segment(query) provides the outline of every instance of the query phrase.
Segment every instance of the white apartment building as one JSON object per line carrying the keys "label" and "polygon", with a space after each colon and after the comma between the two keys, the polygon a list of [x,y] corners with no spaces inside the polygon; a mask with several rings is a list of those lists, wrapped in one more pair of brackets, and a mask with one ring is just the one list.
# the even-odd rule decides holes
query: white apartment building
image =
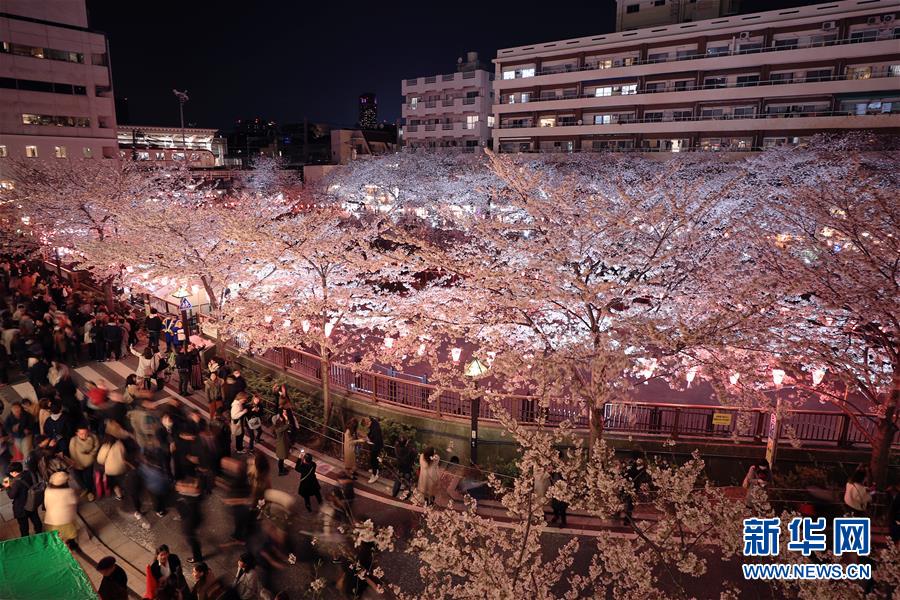
{"label": "white apartment building", "polygon": [[226,147],[225,139],[217,135],[218,129],[187,127],[183,129],[179,127],[162,127],[131,125],[120,125],[117,129],[117,140],[120,158],[124,160],[146,161],[155,166],[164,166],[187,160],[189,168],[211,168],[224,166],[224,158]]}
{"label": "white apartment building", "polygon": [[466,61],[459,60],[458,69],[455,73],[407,79],[402,82],[401,87],[404,102],[401,109],[403,146],[415,148],[457,147],[468,148],[485,146],[490,142],[493,123],[492,108],[492,92],[493,72],[480,68],[477,53],[469,52]]}
{"label": "white apartment building", "polygon": [[3,0],[0,7],[0,181],[4,174],[4,162],[14,158],[30,158],[49,160],[80,158],[93,159],[118,159],[114,100],[106,36],[88,28],[86,5],[83,0]]}
{"label": "white apartment building", "polygon": [[900,133],[900,0],[843,0],[811,6],[689,22],[499,50],[495,60],[493,148],[502,152],[645,151],[672,152],[689,150],[746,151],[784,144],[799,144],[814,133],[861,129]]}

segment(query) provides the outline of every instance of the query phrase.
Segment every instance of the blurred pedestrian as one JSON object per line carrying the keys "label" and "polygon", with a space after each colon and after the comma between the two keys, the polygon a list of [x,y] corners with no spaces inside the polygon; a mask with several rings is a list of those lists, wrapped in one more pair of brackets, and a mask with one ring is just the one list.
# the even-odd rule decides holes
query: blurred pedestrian
{"label": "blurred pedestrian", "polygon": [[129,591],[127,583],[127,575],[123,568],[116,563],[115,557],[111,556],[106,556],[97,563],[97,570],[102,576],[101,582],[98,591],[99,600],[127,600]]}
{"label": "blurred pedestrian", "polygon": [[285,467],[285,461],[289,456],[291,445],[291,428],[287,413],[287,409],[282,408],[273,418],[273,434],[275,438],[275,450],[278,463],[278,475],[283,476],[287,475],[288,471]]}
{"label": "blurred pedestrian", "polygon": [[367,441],[369,449],[370,462],[369,468],[372,475],[368,481],[369,484],[373,484],[379,479],[380,467],[380,456],[384,446],[384,442],[381,428],[379,420],[374,417],[365,417],[363,424],[367,431]]}
{"label": "blurred pedestrian", "polygon": [[302,455],[300,459],[296,464],[295,469],[300,475],[300,480],[298,488],[298,494],[303,497],[304,503],[308,511],[312,513],[311,502],[311,498],[315,497],[319,506],[322,506],[322,500],[320,484],[317,478],[316,471],[317,466],[312,455],[301,450]]}
{"label": "blurred pedestrian", "polygon": [[422,496],[426,505],[433,504],[435,499],[440,479],[440,456],[434,448],[430,446],[425,448],[419,457],[419,464],[420,468],[418,482],[418,491]]}

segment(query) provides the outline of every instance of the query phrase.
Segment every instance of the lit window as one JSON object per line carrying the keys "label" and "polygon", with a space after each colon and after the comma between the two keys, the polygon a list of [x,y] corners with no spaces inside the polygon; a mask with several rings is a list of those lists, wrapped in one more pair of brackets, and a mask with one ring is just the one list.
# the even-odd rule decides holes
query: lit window
{"label": "lit window", "polygon": [[93,157],[92,150],[90,147],[83,147],[83,157],[88,159]]}
{"label": "lit window", "polygon": [[533,67],[529,67],[531,68],[526,68],[521,70],[521,77],[523,78],[534,77],[535,75],[535,68]]}
{"label": "lit window", "polygon": [[636,94],[637,86],[636,84],[625,85],[621,86],[621,95],[629,95]]}
{"label": "lit window", "polygon": [[55,146],[54,149],[54,154],[56,158],[66,158],[67,156],[66,147],[64,146]]}
{"label": "lit window", "polygon": [[595,91],[595,97],[609,96],[613,95],[612,94],[612,87],[598,87]]}
{"label": "lit window", "polygon": [[488,117],[487,115],[487,126],[492,128],[493,127],[494,127],[495,122],[495,118],[493,115],[489,115]]}
{"label": "lit window", "polygon": [[612,115],[594,115],[594,124],[608,124],[612,123]]}
{"label": "lit window", "polygon": [[410,109],[414,110],[417,109],[418,101],[418,97],[412,97],[410,101]]}
{"label": "lit window", "polygon": [[155,159],[158,160],[165,160],[166,156],[165,152],[160,151],[156,151],[158,152],[155,152]]}
{"label": "lit window", "polygon": [[555,117],[543,117],[539,119],[539,127],[555,127]]}
{"label": "lit window", "polygon": [[33,158],[38,157],[38,151],[37,146],[31,145],[25,146],[25,153],[26,157]]}
{"label": "lit window", "polygon": [[466,118],[466,129],[473,129],[477,128],[479,117],[478,115],[468,115]]}
{"label": "lit window", "polygon": [[515,79],[516,74],[516,70],[508,70],[503,72],[503,78],[504,80],[508,80]]}
{"label": "lit window", "polygon": [[172,159],[175,160],[184,160],[186,155],[182,152],[175,152],[173,153],[172,154]]}
{"label": "lit window", "polygon": [[139,151],[136,153],[137,159],[138,160],[149,160],[150,157],[149,152],[145,151]]}
{"label": "lit window", "polygon": [[8,156],[8,153],[7,146],[3,145],[0,145],[0,158],[4,158]]}

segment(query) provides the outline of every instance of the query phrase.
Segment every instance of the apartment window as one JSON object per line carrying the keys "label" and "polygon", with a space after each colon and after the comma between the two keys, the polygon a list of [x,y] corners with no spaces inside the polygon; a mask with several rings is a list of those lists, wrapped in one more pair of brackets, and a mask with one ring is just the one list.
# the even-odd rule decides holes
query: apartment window
{"label": "apartment window", "polygon": [[521,77],[523,78],[534,77],[535,75],[535,68],[533,67],[529,67],[531,68],[526,68],[521,70]]}
{"label": "apartment window", "polygon": [[605,115],[594,115],[594,124],[612,124],[612,115],[607,114]]}
{"label": "apartment window", "polygon": [[701,111],[701,117],[708,119],[717,119],[722,117],[725,111],[721,108],[703,108]]}
{"label": "apartment window", "polygon": [[665,0],[654,0],[654,6],[665,6]]}
{"label": "apartment window", "polygon": [[832,69],[828,68],[822,69],[810,70],[806,72],[806,81],[811,82],[822,81],[826,81],[831,79],[832,75]]}
{"label": "apartment window", "polygon": [[34,158],[38,157],[38,151],[37,146],[31,145],[25,146],[25,156],[30,158]]}
{"label": "apartment window", "polygon": [[725,88],[727,85],[727,78],[723,76],[717,77],[706,77],[704,80],[704,87],[709,88]]}
{"label": "apartment window", "polygon": [[754,107],[737,107],[733,109],[733,116],[736,118],[743,118],[752,117],[754,114]]}
{"label": "apartment window", "polygon": [[621,95],[631,95],[637,93],[637,84],[629,84],[621,86]]}
{"label": "apartment window", "polygon": [[751,42],[749,43],[744,43],[740,45],[740,52],[751,52],[760,50],[762,48],[762,44],[758,42]]}
{"label": "apartment window", "polygon": [[692,117],[692,110],[677,110],[673,112],[673,120],[678,121],[690,120]]}
{"label": "apartment window", "polygon": [[56,158],[60,158],[62,159],[67,158],[67,152],[65,146],[54,146],[54,154]]}
{"label": "apartment window", "polygon": [[413,97],[410,101],[410,109],[414,110],[417,109],[419,98],[417,97]]}
{"label": "apartment window", "polygon": [[83,147],[82,152],[83,150],[83,157],[88,159],[93,158],[92,148],[88,147]]}
{"label": "apartment window", "polygon": [[663,119],[663,112],[657,111],[652,112],[646,112],[644,116],[646,122],[661,122]]}
{"label": "apartment window", "polygon": [[612,96],[612,87],[607,86],[605,87],[600,87],[596,88],[595,93],[595,97]]}
{"label": "apartment window", "polygon": [[770,74],[769,80],[773,85],[784,84],[792,83],[794,74],[791,72],[786,73],[776,73]]}
{"label": "apartment window", "polygon": [[789,39],[774,40],[774,46],[781,49],[796,48],[798,45],[798,38],[793,38]]}
{"label": "apartment window", "polygon": [[668,60],[669,55],[666,51],[666,53],[660,53],[648,54],[648,62],[664,62]]}
{"label": "apartment window", "polygon": [[508,80],[515,79],[515,70],[506,70],[508,71],[503,71],[502,77],[504,80]]}
{"label": "apartment window", "polygon": [[106,53],[94,53],[91,55],[92,61],[91,59],[92,65],[99,66],[108,66],[108,62]]}
{"label": "apartment window", "polygon": [[0,158],[4,158],[8,156],[8,152],[7,147],[6,145],[0,145]]}
{"label": "apartment window", "polygon": [[634,4],[630,5],[626,5],[626,13],[631,14],[639,12],[640,8],[640,4]]}
{"label": "apartment window", "polygon": [[489,128],[493,128],[495,124],[495,118],[493,115],[489,115],[488,117],[487,115],[487,125]]}
{"label": "apartment window", "polygon": [[850,39],[851,43],[865,42],[872,41],[876,40],[878,36],[878,29],[871,29],[873,30],[858,31],[850,33]]}
{"label": "apartment window", "polygon": [[867,79],[871,78],[872,73],[872,69],[869,65],[865,67],[852,67],[847,69],[848,79],[857,80]]}
{"label": "apartment window", "polygon": [[530,100],[530,92],[522,92],[521,95],[521,102],[524,103],[528,103]]}
{"label": "apartment window", "polygon": [[653,82],[645,84],[645,92],[651,93],[660,92],[664,91],[666,87],[666,82]]}
{"label": "apartment window", "polygon": [[676,59],[679,60],[685,59],[696,55],[698,49],[694,48],[688,49],[676,50]]}
{"label": "apartment window", "polygon": [[736,82],[737,87],[747,87],[754,86],[758,85],[759,81],[759,75],[743,75],[737,77]]}
{"label": "apartment window", "polygon": [[729,54],[730,49],[728,45],[724,45],[722,46],[709,46],[707,49],[707,56],[713,56],[724,55]]}
{"label": "apartment window", "polygon": [[674,91],[685,91],[691,89],[693,82],[689,80],[678,81],[674,82]]}
{"label": "apartment window", "polygon": [[478,125],[479,119],[479,115],[467,115],[466,118],[466,129],[476,129]]}
{"label": "apartment window", "polygon": [[556,123],[555,122],[555,117],[541,117],[539,120],[539,127],[554,127]]}
{"label": "apartment window", "polygon": [[150,155],[148,151],[140,151],[136,152],[135,156],[137,160],[149,160],[150,156]]}
{"label": "apartment window", "polygon": [[900,65],[891,65],[888,69],[888,75],[892,77],[900,77]]}

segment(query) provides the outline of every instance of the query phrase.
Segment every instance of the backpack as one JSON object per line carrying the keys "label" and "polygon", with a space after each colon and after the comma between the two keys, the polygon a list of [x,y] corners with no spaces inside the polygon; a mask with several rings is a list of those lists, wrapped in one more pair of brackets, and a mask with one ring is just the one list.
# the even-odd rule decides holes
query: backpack
{"label": "backpack", "polygon": [[24,510],[30,512],[35,512],[43,503],[44,495],[47,485],[45,481],[43,481],[37,473],[32,472],[32,483],[27,490],[24,506]]}

